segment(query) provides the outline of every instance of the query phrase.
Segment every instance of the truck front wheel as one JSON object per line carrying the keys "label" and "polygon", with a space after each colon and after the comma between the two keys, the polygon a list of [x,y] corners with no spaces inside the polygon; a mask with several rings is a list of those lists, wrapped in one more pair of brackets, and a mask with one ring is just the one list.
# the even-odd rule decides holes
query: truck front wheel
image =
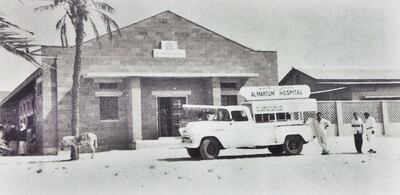
{"label": "truck front wheel", "polygon": [[187,148],[187,152],[191,158],[195,158],[196,159],[201,157],[200,151],[199,148]]}
{"label": "truck front wheel", "polygon": [[204,159],[214,159],[218,157],[220,151],[220,147],[218,142],[215,139],[209,138],[202,140],[199,150],[200,150],[201,158]]}
{"label": "truck front wheel", "polygon": [[268,150],[272,153],[271,154],[275,155],[279,155],[283,153],[284,149],[283,151],[283,146],[281,145],[276,145],[272,146],[268,146]]}
{"label": "truck front wheel", "polygon": [[290,136],[286,137],[283,147],[284,150],[286,154],[291,155],[295,155],[300,154],[303,148],[303,141],[300,137],[296,136]]}

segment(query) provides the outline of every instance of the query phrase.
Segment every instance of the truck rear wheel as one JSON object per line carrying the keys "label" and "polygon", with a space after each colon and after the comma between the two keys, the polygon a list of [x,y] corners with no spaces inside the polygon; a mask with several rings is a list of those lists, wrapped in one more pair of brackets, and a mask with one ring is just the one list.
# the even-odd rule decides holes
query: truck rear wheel
{"label": "truck rear wheel", "polygon": [[282,154],[284,150],[282,145],[276,145],[272,146],[268,146],[268,150],[274,155],[278,155]]}
{"label": "truck rear wheel", "polygon": [[300,137],[296,136],[290,136],[286,137],[283,147],[284,150],[286,154],[291,155],[295,155],[300,154],[303,148],[303,141]]}
{"label": "truck rear wheel", "polygon": [[214,159],[218,157],[220,151],[220,147],[218,142],[215,139],[209,138],[202,140],[199,150],[200,150],[201,158],[204,159]]}
{"label": "truck rear wheel", "polygon": [[193,158],[197,159],[201,157],[200,151],[199,148],[187,148],[187,152],[191,158]]}

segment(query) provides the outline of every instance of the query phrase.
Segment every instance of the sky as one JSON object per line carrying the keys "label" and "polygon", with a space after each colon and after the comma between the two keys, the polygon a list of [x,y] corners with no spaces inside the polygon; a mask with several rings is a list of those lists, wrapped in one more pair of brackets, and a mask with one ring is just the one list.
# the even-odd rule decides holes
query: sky
{"label": "sky", "polygon": [[[123,27],[166,10],[170,10],[186,18],[233,40],[256,50],[278,51],[278,72],[280,80],[291,67],[315,66],[322,67],[397,67],[400,60],[400,0],[239,0],[105,0],[117,10],[113,17],[121,27]],[[45,4],[49,1],[43,0],[22,0],[22,4],[17,0],[0,0],[0,14],[22,27],[35,33],[35,42],[47,45],[60,45],[59,34],[55,29],[56,22],[62,15],[62,10],[57,10],[38,13],[33,13],[33,8]],[[33,65],[0,49],[0,90],[11,90],[24,80],[35,69]],[[87,38],[93,38],[93,32],[87,31]],[[100,28],[100,33],[106,30]],[[73,40],[72,34],[69,39]]]}

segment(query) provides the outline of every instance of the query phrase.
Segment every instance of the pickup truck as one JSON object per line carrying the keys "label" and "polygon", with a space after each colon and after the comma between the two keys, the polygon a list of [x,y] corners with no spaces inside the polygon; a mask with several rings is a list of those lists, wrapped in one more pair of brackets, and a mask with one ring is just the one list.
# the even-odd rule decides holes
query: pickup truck
{"label": "pickup truck", "polygon": [[291,155],[296,155],[302,152],[303,145],[313,140],[313,135],[312,126],[306,122],[306,114],[315,113],[317,108],[315,99],[288,99],[284,100],[276,100],[254,101],[246,102],[241,105],[231,106],[184,105],[186,116],[185,121],[179,130],[181,137],[183,146],[187,149],[188,154],[193,158],[210,159],[214,159],[218,157],[219,153],[222,149],[247,147],[254,148],[267,148],[273,154],[280,154],[285,153]]}

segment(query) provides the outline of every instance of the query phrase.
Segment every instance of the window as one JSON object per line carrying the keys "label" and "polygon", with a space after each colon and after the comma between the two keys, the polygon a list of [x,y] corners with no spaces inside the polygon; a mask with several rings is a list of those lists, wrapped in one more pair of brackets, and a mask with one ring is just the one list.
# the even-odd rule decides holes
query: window
{"label": "window", "polygon": [[248,121],[248,119],[247,115],[245,111],[233,111],[231,112],[232,116],[232,119],[235,121]]}
{"label": "window", "polygon": [[119,118],[118,115],[118,97],[100,97],[100,120],[116,120]]}
{"label": "window", "polygon": [[256,114],[255,117],[256,123],[261,123],[274,122],[275,120],[275,115],[271,113],[272,114]]}
{"label": "window", "polygon": [[99,88],[105,90],[118,89],[118,83],[99,83]]}
{"label": "window", "polygon": [[237,97],[236,95],[222,95],[221,98],[221,102],[222,106],[236,105],[238,104]]}
{"label": "window", "polygon": [[227,110],[223,109],[219,109],[218,111],[217,109],[216,115],[215,115],[213,120],[218,121],[231,121],[229,114],[229,112]]}
{"label": "window", "polygon": [[220,83],[220,88],[227,89],[237,89],[237,84],[235,83]]}
{"label": "window", "polygon": [[277,121],[286,121],[291,119],[291,115],[288,113],[277,113]]}

